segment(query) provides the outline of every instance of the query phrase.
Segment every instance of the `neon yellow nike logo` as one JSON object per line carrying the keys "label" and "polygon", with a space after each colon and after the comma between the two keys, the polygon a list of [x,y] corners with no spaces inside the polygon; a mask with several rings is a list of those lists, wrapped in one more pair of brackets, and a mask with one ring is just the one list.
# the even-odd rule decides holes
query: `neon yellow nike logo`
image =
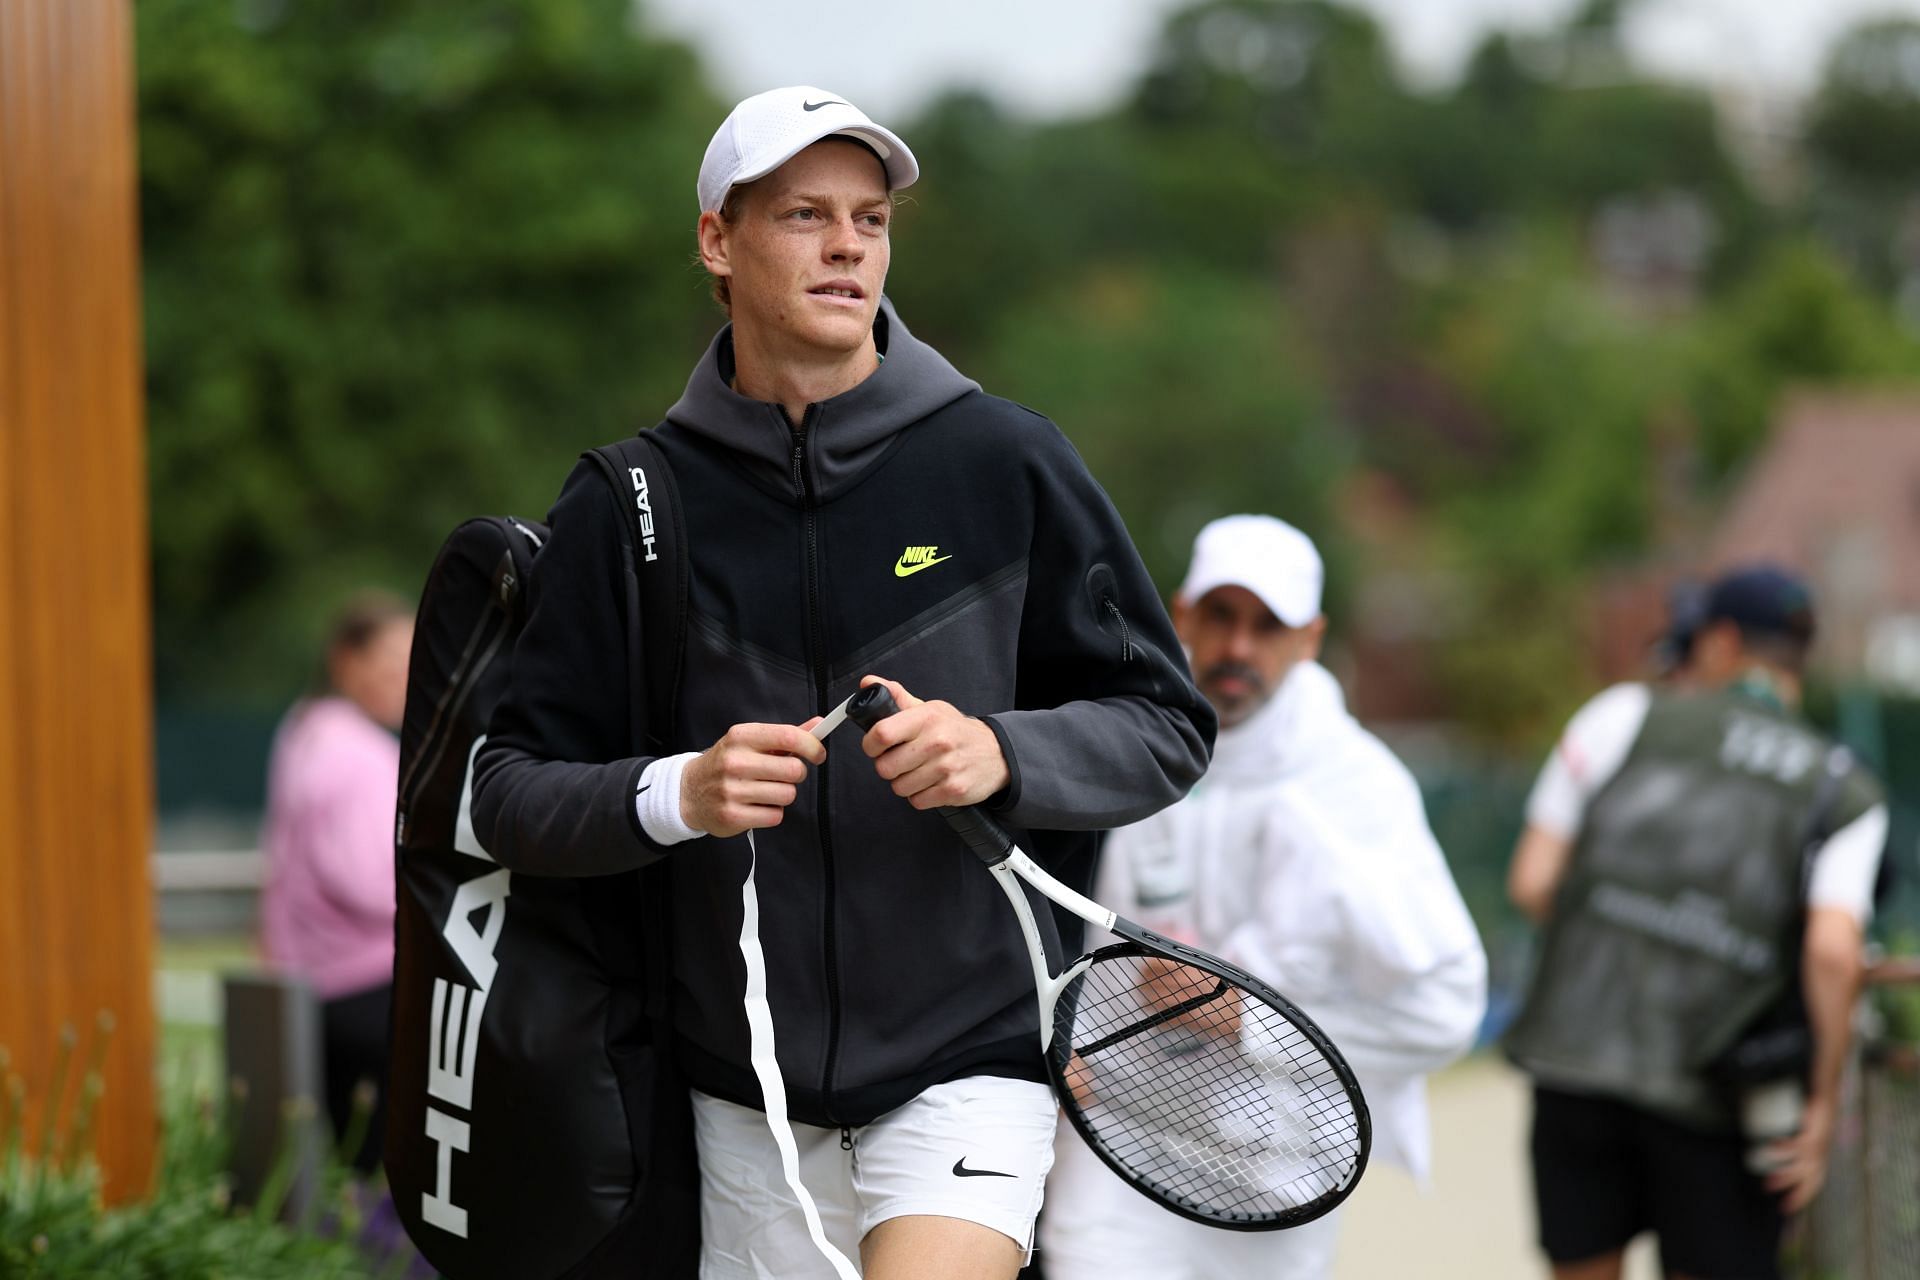
{"label": "neon yellow nike logo", "polygon": [[894,567],[896,577],[905,577],[951,559],[952,555],[942,556],[937,555],[938,550],[937,546],[909,546],[902,554]]}

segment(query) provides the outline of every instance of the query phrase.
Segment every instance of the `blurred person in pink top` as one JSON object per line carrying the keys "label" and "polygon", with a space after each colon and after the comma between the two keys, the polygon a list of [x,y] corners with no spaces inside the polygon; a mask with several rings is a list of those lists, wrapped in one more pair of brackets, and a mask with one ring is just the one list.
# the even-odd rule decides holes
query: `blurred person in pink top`
{"label": "blurred person in pink top", "polygon": [[[262,945],[272,967],[308,981],[322,1003],[326,1103],[336,1134],[346,1134],[359,1082],[383,1083],[387,1062],[395,903],[393,844],[401,724],[413,627],[412,610],[390,594],[367,592],[351,598],[335,617],[325,650],[323,691],[291,707],[276,733],[268,774],[267,812],[261,838],[268,871],[261,906]],[[363,1173],[378,1167],[382,1107],[377,1101],[363,1145],[350,1158]]]}

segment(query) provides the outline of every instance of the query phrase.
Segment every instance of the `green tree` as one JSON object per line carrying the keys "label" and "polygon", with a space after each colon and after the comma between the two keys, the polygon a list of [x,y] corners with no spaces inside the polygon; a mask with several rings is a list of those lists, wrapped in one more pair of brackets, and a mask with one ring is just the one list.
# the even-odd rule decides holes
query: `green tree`
{"label": "green tree", "polygon": [[1807,115],[1806,137],[1809,154],[1828,176],[1876,187],[1910,186],[1920,178],[1920,20],[1901,18],[1864,23],[1840,38],[1829,55],[1821,84]]}
{"label": "green tree", "polygon": [[1351,448],[1301,369],[1292,328],[1272,291],[1232,276],[1205,272],[1095,267],[1071,286],[1007,313],[975,372],[990,387],[1046,413],[1060,424],[1114,500],[1156,579],[1170,591],[1184,570],[1193,535],[1206,520],[1233,511],[1271,512],[1297,524],[1339,554],[1331,496],[1349,464]]}
{"label": "green tree", "polygon": [[1920,179],[1920,21],[1904,18],[1864,23],[1835,43],[1804,125],[1811,178],[1807,201],[1813,225],[1882,293],[1904,288],[1911,293],[1920,277],[1920,248],[1913,231],[1915,182]]}
{"label": "green tree", "polygon": [[1449,231],[1470,231],[1514,214],[1522,205],[1522,195],[1538,170],[1538,124],[1555,88],[1526,65],[1511,38],[1497,33],[1486,38],[1470,57],[1457,89],[1424,103],[1401,140],[1395,161],[1404,202]]}
{"label": "green tree", "polygon": [[1920,374],[1920,341],[1899,325],[1888,306],[1861,286],[1830,250],[1813,241],[1796,241],[1776,246],[1752,274],[1706,316],[1690,365],[1688,399],[1696,419],[1702,456],[1712,476],[1725,476],[1764,442],[1781,392],[1793,386],[1913,382]]}
{"label": "green tree", "polygon": [[1390,144],[1407,100],[1383,33],[1375,20],[1359,10],[1322,0],[1206,0],[1169,17],[1157,42],[1150,67],[1131,99],[1131,115],[1154,128],[1192,141],[1210,135],[1230,135],[1239,167],[1278,163],[1292,170],[1311,170],[1320,186],[1378,179],[1394,149]]}
{"label": "green tree", "polygon": [[1490,436],[1473,454],[1431,459],[1436,567],[1456,585],[1452,629],[1439,639],[1436,663],[1456,716],[1482,735],[1513,745],[1537,743],[1561,719],[1573,692],[1585,687],[1582,602],[1585,582],[1597,568],[1641,557],[1650,546],[1656,469],[1650,428],[1676,403],[1682,367],[1675,343],[1680,321],[1654,322],[1623,309],[1577,269],[1577,249],[1562,239],[1536,236],[1513,259],[1473,279],[1431,317],[1426,337],[1435,365],[1483,412]]}
{"label": "green tree", "polygon": [[415,591],[439,540],[461,516],[485,509],[541,512],[577,448],[640,426],[669,402],[715,320],[690,259],[700,143],[719,112],[687,51],[638,32],[628,0],[482,0],[454,7],[422,0],[247,1],[149,0],[136,7],[158,676],[161,695],[284,696],[290,672],[306,670],[315,620],[346,586],[373,581]]}

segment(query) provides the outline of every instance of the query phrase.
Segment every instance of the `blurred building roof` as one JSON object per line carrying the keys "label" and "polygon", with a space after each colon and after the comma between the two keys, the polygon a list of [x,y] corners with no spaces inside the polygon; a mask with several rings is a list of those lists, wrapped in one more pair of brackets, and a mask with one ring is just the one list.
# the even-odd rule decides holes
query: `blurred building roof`
{"label": "blurred building roof", "polygon": [[1828,671],[1870,675],[1881,682],[1920,690],[1920,394],[1800,394],[1788,400],[1769,443],[1755,459],[1708,544],[1707,569],[1712,572],[1759,560],[1776,561],[1807,574],[1815,589],[1819,628],[1815,660]]}

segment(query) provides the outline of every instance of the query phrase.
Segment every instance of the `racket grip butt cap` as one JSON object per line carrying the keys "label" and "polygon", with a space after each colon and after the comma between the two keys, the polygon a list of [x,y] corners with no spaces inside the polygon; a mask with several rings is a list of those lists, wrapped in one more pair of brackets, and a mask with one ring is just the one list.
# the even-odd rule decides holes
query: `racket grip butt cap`
{"label": "racket grip butt cap", "polygon": [[[988,865],[996,865],[1005,860],[1014,847],[1012,836],[991,816],[976,806],[940,808],[942,817],[973,853]],[[897,712],[898,707],[889,690],[882,684],[872,684],[858,691],[847,704],[847,716],[864,731]]]}

